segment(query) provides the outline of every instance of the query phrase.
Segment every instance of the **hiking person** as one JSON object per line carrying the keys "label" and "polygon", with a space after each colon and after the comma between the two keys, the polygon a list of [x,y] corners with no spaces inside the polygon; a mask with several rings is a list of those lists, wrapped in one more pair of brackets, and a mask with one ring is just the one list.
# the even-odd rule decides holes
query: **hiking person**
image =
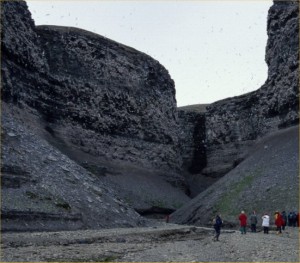
{"label": "hiking person", "polygon": [[215,235],[213,239],[215,241],[219,241],[219,238],[221,229],[223,222],[219,214],[217,214],[215,218],[213,220],[213,226],[215,230]]}
{"label": "hiking person", "polygon": [[292,213],[292,226],[295,227],[297,226],[297,215],[295,211],[293,212]]}
{"label": "hiking person", "polygon": [[256,228],[257,220],[256,212],[254,210],[250,217],[251,231],[252,232],[256,232]]}
{"label": "hiking person", "polygon": [[240,228],[241,234],[246,234],[247,218],[247,217],[244,211],[241,211],[241,214],[239,216],[240,224]]}
{"label": "hiking person", "polygon": [[288,226],[293,226],[293,212],[289,212],[288,217]]}
{"label": "hiking person", "polygon": [[281,214],[277,211],[275,213],[275,224],[277,228],[277,234],[281,234],[282,232],[281,230],[283,222]]}
{"label": "hiking person", "polygon": [[266,213],[264,213],[264,216],[262,218],[263,222],[262,220],[262,225],[264,230],[264,234],[268,234],[269,233],[270,219],[269,215]]}
{"label": "hiking person", "polygon": [[287,223],[287,216],[285,211],[284,210],[281,214],[283,222],[282,226],[282,230],[285,230],[285,227]]}

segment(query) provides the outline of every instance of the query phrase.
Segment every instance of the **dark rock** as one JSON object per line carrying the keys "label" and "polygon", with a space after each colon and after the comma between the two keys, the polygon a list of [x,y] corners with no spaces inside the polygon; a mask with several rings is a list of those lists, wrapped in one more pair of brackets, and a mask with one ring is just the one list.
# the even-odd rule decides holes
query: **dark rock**
{"label": "dark rock", "polygon": [[[179,113],[183,140],[183,157],[185,168],[190,172],[199,174],[199,178],[220,178],[234,168],[246,158],[249,150],[258,139],[270,133],[295,125],[299,124],[299,98],[298,79],[299,44],[298,3],[294,1],[275,1],[273,6],[269,10],[267,31],[269,36],[266,51],[266,61],[268,65],[268,77],[264,85],[256,91],[241,96],[225,99],[206,106],[206,112],[200,112],[196,109],[202,106],[198,105],[182,108]],[[198,184],[200,190],[204,190],[202,186]],[[211,179],[212,183],[216,181]]]}
{"label": "dark rock", "polygon": [[[2,105],[2,207],[3,215],[2,230],[44,230],[139,226],[147,223],[132,208],[144,211],[157,207],[165,211],[177,209],[190,200],[184,193],[195,195],[227,173],[228,185],[221,181],[216,183],[214,188],[209,188],[186,208],[180,209],[174,214],[174,221],[182,223],[204,223],[220,206],[215,206],[223,196],[225,202],[229,197],[224,192],[237,183],[234,179],[244,182],[239,172],[257,172],[255,164],[275,160],[284,162],[287,152],[291,154],[290,163],[286,161],[288,183],[294,181],[296,156],[293,147],[287,148],[288,143],[284,139],[281,153],[277,145],[273,143],[262,145],[266,155],[261,156],[261,149],[257,152],[250,152],[251,147],[263,136],[297,125],[299,120],[298,92],[298,4],[294,1],[287,2],[276,1],[270,9],[268,19],[268,40],[266,52],[266,61],[269,67],[268,78],[259,90],[237,97],[227,99],[208,105],[176,109],[174,83],[167,71],[159,62],[136,50],[82,29],[54,26],[35,26],[25,1],[2,1],[1,5],[2,33],[1,41]],[[263,191],[270,174],[266,171],[264,179],[255,180],[255,187],[261,183]],[[279,184],[279,171],[283,174],[282,168],[277,168],[271,186]],[[250,194],[251,188],[235,194],[244,198]],[[187,190],[184,174],[192,187]],[[273,148],[278,150],[276,155],[270,155]],[[269,196],[272,204],[277,200]],[[293,197],[288,204],[295,204]],[[232,198],[232,204],[240,208]],[[273,193],[271,188],[266,193]]]}
{"label": "dark rock", "polygon": [[[4,174],[2,198],[3,208],[6,212],[15,211],[52,214],[62,213],[67,216],[71,213],[80,214],[82,218],[70,228],[89,228],[133,226],[146,224],[130,205],[146,208],[161,201],[170,208],[174,207],[175,202],[182,204],[190,199],[184,194],[186,187],[184,179],[180,172],[182,162],[179,149],[177,115],[174,84],[167,71],[159,62],[136,50],[100,36],[80,29],[63,27],[47,26],[35,27],[25,1],[2,1],[1,16],[3,28],[1,42],[2,68],[2,124],[4,132],[2,139],[2,157],[4,166],[19,167],[30,174],[30,181],[21,174]],[[7,218],[1,228],[6,229],[21,230],[32,229],[51,230],[68,228],[67,224],[52,223],[45,217],[38,220],[34,216],[30,223],[24,216],[24,223],[15,213],[15,219]],[[151,176],[155,177],[152,184],[144,190],[136,191],[139,186],[134,180],[138,176],[151,182]],[[113,182],[117,176],[125,177],[133,183],[126,189],[127,182]],[[131,204],[117,200],[128,195],[135,198]],[[156,193],[160,185],[164,185],[167,192]],[[34,219],[37,223],[34,229]]]}
{"label": "dark rock", "polygon": [[[216,213],[220,213],[226,227],[238,226],[239,222],[237,218],[242,209],[249,215],[254,209],[258,216],[258,225],[261,225],[261,218],[264,212],[268,212],[270,216],[277,210],[293,211],[299,206],[299,151],[298,147],[299,143],[299,126],[294,126],[271,134],[260,140],[251,148],[249,155],[245,160],[219,180],[202,192],[190,202],[179,209],[174,213],[170,217],[172,223],[188,224],[195,225],[207,225],[211,226],[212,220]],[[265,149],[264,145],[268,145],[268,150]]]}
{"label": "dark rock", "polygon": [[117,238],[115,242],[118,243],[126,243],[126,239],[124,238]]}
{"label": "dark rock", "polygon": [[167,215],[171,214],[171,213],[175,212],[175,209],[166,208],[154,206],[148,209],[135,209],[140,215],[148,217],[152,217],[156,218],[160,217],[163,218]]}
{"label": "dark rock", "polygon": [[43,230],[49,230],[49,222],[52,226],[53,224],[52,228],[64,230],[62,229],[70,229],[68,230],[82,228],[83,224],[82,223],[82,219],[80,214],[73,214],[53,213],[49,213],[30,211],[16,211],[12,210],[8,211],[2,210],[1,213],[1,219],[3,223],[2,231],[10,230],[8,231],[18,231],[26,229],[26,231]]}
{"label": "dark rock", "polygon": [[205,116],[205,112],[200,112],[184,107],[182,108],[178,108],[178,113],[179,123],[181,128],[181,132],[179,136],[181,144],[181,151],[183,162],[183,169],[188,171],[189,173],[194,174],[201,172],[203,168],[205,168],[207,164],[205,139],[206,141]]}
{"label": "dark rock", "polygon": [[[46,26],[35,27],[24,2],[17,2],[9,3],[3,2],[4,15],[3,19],[4,27],[2,46],[3,54],[2,70],[3,74],[3,101],[12,102],[20,106],[25,104],[37,110],[42,114],[45,124],[45,129],[54,140],[64,144],[64,148],[75,148],[92,156],[136,164],[148,168],[157,168],[161,170],[178,172],[181,168],[181,158],[178,151],[177,116],[174,83],[166,69],[153,59],[146,55],[131,48],[84,30],[73,28]],[[23,63],[17,63],[18,59],[25,54],[25,48],[20,44],[17,49],[12,41],[15,35],[19,38],[18,42],[28,42],[26,48],[32,53],[22,59]],[[34,64],[37,59],[39,65],[45,65],[45,69],[37,67],[25,67],[26,63]],[[19,34],[9,28],[20,26],[24,32]],[[65,155],[70,153],[65,149]]]}
{"label": "dark rock", "polygon": [[[117,201],[117,194],[109,184],[105,184],[94,175],[90,173],[61,153],[40,136],[34,125],[29,125],[24,122],[26,116],[13,107],[2,107],[2,129],[6,133],[12,130],[20,132],[22,129],[22,135],[19,140],[17,151],[15,145],[7,138],[3,138],[2,159],[2,173],[4,177],[1,194],[2,224],[2,231],[26,231],[55,230],[72,230],[86,228],[95,228],[129,226],[140,226],[141,219],[139,215],[125,204]],[[55,157],[56,161],[47,161],[49,156]],[[65,167],[71,171],[66,173]]]}

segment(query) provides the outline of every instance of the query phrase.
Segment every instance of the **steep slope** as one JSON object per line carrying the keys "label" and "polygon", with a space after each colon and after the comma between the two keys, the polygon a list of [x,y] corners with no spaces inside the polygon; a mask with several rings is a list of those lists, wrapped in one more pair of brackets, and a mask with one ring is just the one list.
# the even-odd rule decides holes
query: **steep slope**
{"label": "steep slope", "polygon": [[1,191],[1,225],[2,231],[54,230],[63,230],[110,227],[122,227],[145,225],[145,221],[130,207],[121,200],[110,184],[102,182],[100,178],[89,172],[64,155],[39,136],[39,132],[32,123],[32,116],[13,106],[7,107],[3,102],[2,109],[2,131],[1,136],[2,142]]}
{"label": "steep slope", "polygon": [[[150,209],[154,206],[171,209],[183,204],[189,200],[184,191],[186,187],[183,176],[179,174],[181,167],[181,158],[178,151],[177,118],[174,83],[167,71],[159,62],[140,52],[95,34],[79,29],[49,26],[36,28],[25,1],[2,1],[1,5],[2,33],[1,37],[2,117],[3,134],[2,153],[2,217],[6,222],[2,226],[3,230],[14,230],[88,228],[111,227],[130,225],[135,226],[143,222],[134,209]],[[137,191],[141,181],[145,184]],[[163,185],[165,191],[158,191]]]}
{"label": "steep slope", "polygon": [[189,203],[171,215],[171,222],[183,224],[193,224],[198,225],[211,224],[211,219],[217,212],[221,213],[226,225],[238,224],[237,216],[241,210],[245,210],[247,214],[255,210],[260,215],[266,211],[271,215],[277,210],[284,211],[298,211],[299,203],[299,126],[295,126],[274,133],[258,141],[251,149],[246,159],[235,168],[211,186],[201,193]]}

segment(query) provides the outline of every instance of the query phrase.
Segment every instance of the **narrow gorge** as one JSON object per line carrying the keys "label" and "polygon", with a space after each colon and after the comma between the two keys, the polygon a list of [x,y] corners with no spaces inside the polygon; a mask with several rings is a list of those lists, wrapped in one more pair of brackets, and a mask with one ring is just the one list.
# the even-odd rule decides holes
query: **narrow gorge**
{"label": "narrow gorge", "polygon": [[[145,215],[161,218],[169,213],[173,222],[186,224],[206,224],[216,211],[228,210],[228,224],[232,223],[235,211],[230,206],[243,207],[249,205],[245,200],[236,205],[236,198],[243,197],[255,191],[257,196],[263,196],[270,186],[282,194],[289,189],[291,198],[287,200],[286,207],[292,209],[298,205],[298,158],[299,88],[299,29],[298,18],[299,9],[297,1],[275,1],[269,11],[267,27],[268,41],[266,48],[266,61],[268,65],[268,77],[264,85],[254,92],[216,102],[209,105],[196,105],[177,108],[175,84],[166,68],[148,55],[102,36],[77,28],[57,26],[36,26],[25,1],[1,1],[1,36],[2,128],[1,132],[2,152],[1,178],[2,188],[1,209],[2,231],[68,230],[147,226],[149,223]],[[252,183],[238,190],[232,190],[232,185],[240,184],[249,175]],[[276,178],[273,168],[285,174],[282,188],[276,188],[283,175]],[[272,208],[278,205],[279,194],[270,198]],[[271,150],[259,157],[262,152],[272,146]],[[258,202],[257,206],[264,210],[265,206]],[[235,197],[228,195],[230,191],[236,193]],[[222,198],[230,204],[219,203]],[[264,167],[257,165],[264,160]],[[277,151],[276,159],[272,156]]]}

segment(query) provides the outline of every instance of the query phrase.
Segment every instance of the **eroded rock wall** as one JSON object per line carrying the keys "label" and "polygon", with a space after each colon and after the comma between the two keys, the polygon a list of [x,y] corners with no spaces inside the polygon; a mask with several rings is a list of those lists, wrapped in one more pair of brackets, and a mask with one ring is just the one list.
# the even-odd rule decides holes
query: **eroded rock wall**
{"label": "eroded rock wall", "polygon": [[[2,67],[2,124],[5,128],[2,155],[2,169],[6,176],[3,182],[2,214],[5,221],[4,229],[26,230],[41,229],[45,230],[111,227],[143,224],[138,214],[134,212],[133,208],[146,209],[158,204],[172,209],[190,200],[184,193],[185,186],[184,179],[180,174],[181,160],[178,144],[177,116],[174,83],[167,71],[159,62],[140,52],[95,34],[80,29],[50,26],[36,27],[24,1],[2,1],[1,5],[2,33],[1,43]],[[158,191],[163,184],[165,191]],[[141,188],[140,181],[146,181]],[[72,196],[67,195],[68,191],[72,192]]]}
{"label": "eroded rock wall", "polygon": [[[269,10],[267,26],[268,38],[266,50],[266,62],[268,65],[268,77],[264,85],[256,91],[241,96],[230,98],[216,102],[208,106],[205,115],[205,141],[204,146],[206,150],[205,155],[197,157],[198,162],[203,162],[202,158],[207,160],[207,165],[204,169],[197,171],[203,176],[214,178],[219,178],[228,172],[241,162],[246,157],[248,150],[253,144],[255,140],[269,133],[291,126],[296,125],[299,121],[299,116],[298,112],[299,108],[298,72],[299,48],[299,31],[298,16],[299,12],[298,3],[294,1],[274,1],[274,5]],[[190,113],[186,113],[185,121],[182,123],[184,127],[188,125]],[[190,155],[191,163],[197,160],[192,161],[195,155]],[[192,142],[192,137],[187,134]]]}
{"label": "eroded rock wall", "polygon": [[60,81],[62,87],[58,92],[54,101],[57,101],[57,109],[54,113],[55,123],[60,120],[64,120],[66,132],[62,137],[76,146],[93,155],[107,158],[126,161],[147,167],[179,171],[181,163],[179,154],[177,150],[178,140],[176,120],[177,116],[174,84],[165,68],[148,56],[133,49],[86,31],[72,28],[44,26],[38,28],[38,33],[49,64],[51,74]]}
{"label": "eroded rock wall", "polygon": [[239,223],[237,217],[243,209],[248,216],[255,210],[259,219],[266,212],[271,215],[277,210],[286,211],[297,211],[299,204],[299,124],[291,127],[274,132],[257,141],[251,148],[249,156],[242,162],[228,173],[198,195],[188,203],[170,216],[171,222],[180,224],[203,225],[211,226],[211,220],[219,212],[224,220],[225,227],[238,227]]}
{"label": "eroded rock wall", "polygon": [[15,3],[3,2],[3,36],[2,43],[3,100],[21,105],[26,104],[36,109],[43,114],[44,120],[48,122],[47,129],[61,138],[75,147],[92,155],[118,160],[126,161],[147,167],[170,171],[179,171],[181,167],[181,158],[177,149],[178,141],[177,116],[174,83],[167,71],[159,62],[140,52],[95,34],[80,29],[49,26],[35,27],[25,3],[19,1]]}

